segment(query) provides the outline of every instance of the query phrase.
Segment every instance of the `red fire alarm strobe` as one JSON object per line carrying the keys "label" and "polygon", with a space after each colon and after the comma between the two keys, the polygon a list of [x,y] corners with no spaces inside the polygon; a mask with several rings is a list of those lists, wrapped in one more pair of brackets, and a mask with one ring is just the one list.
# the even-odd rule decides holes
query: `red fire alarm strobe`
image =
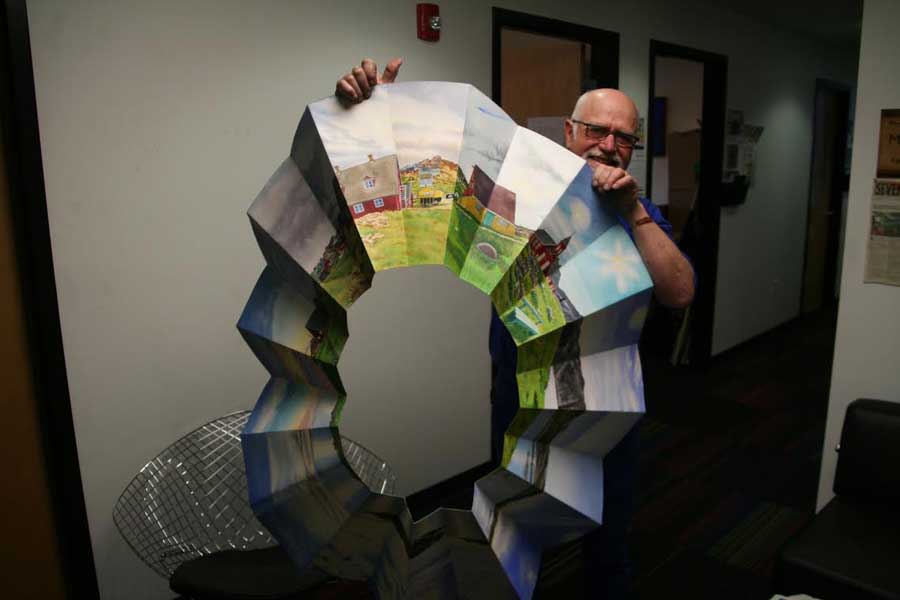
{"label": "red fire alarm strobe", "polygon": [[430,3],[417,3],[417,37],[422,40],[434,42],[439,41],[440,37],[441,22],[438,5]]}

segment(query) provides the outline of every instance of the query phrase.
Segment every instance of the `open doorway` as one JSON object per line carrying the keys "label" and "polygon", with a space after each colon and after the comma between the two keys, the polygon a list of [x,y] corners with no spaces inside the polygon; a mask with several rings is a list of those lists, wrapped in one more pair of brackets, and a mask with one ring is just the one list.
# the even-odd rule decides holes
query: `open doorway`
{"label": "open doorway", "polygon": [[642,341],[642,351],[666,358],[674,364],[703,365],[711,356],[719,230],[719,220],[724,139],[727,58],[722,55],[651,40],[649,77],[648,158],[646,194],[658,205],[673,225],[675,241],[692,262],[698,279],[694,302],[687,310],[673,311],[657,306],[651,312]]}
{"label": "open doorway", "polygon": [[618,87],[619,35],[613,32],[508,10],[493,8],[493,98],[518,124],[532,129],[562,144],[565,118],[569,116],[577,98],[583,91],[604,87]]}
{"label": "open doorway", "polygon": [[839,268],[843,227],[849,182],[850,89],[843,85],[819,79],[816,85],[813,142],[811,163],[803,281],[801,296],[801,313],[807,313],[836,302],[840,276]]}
{"label": "open doorway", "polygon": [[703,106],[703,82],[704,66],[702,62],[667,56],[657,56],[655,62],[654,79],[654,96],[651,103],[650,114],[653,124],[653,137],[649,153],[653,202],[661,209],[673,226],[673,236],[678,243],[683,237],[687,220],[694,208],[699,185],[701,149],[701,126]]}

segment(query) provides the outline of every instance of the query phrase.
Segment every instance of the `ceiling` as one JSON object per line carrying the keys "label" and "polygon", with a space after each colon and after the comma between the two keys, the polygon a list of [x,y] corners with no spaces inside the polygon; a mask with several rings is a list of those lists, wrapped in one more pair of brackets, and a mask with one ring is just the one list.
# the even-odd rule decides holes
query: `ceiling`
{"label": "ceiling", "polygon": [[860,44],[863,0],[721,0],[717,3],[720,7],[756,20],[807,35],[833,45],[856,50]]}

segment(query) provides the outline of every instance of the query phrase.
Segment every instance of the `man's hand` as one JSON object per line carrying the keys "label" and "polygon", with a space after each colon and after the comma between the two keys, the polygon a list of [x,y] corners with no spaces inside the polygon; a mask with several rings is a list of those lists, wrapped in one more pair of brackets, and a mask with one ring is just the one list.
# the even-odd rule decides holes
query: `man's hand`
{"label": "man's hand", "polygon": [[639,188],[634,178],[621,168],[602,163],[596,162],[592,182],[604,201],[611,202],[618,212],[632,227],[633,239],[654,285],[654,294],[663,305],[671,307],[682,308],[691,303],[694,295],[694,274],[692,266],[674,243],[659,226],[653,225],[642,227],[633,227],[637,221],[649,215],[643,204],[638,200]]}
{"label": "man's hand", "polygon": [[388,63],[382,74],[378,76],[377,67],[373,59],[367,58],[361,62],[361,66],[352,68],[350,72],[341,77],[336,83],[335,94],[338,98],[347,103],[358,103],[370,97],[372,89],[379,84],[394,82],[399,72],[399,69],[403,62],[401,58],[395,58]]}
{"label": "man's hand", "polygon": [[639,187],[636,181],[628,172],[623,169],[600,163],[594,168],[592,184],[602,196],[611,201],[618,212],[625,218],[629,218],[638,206]]}

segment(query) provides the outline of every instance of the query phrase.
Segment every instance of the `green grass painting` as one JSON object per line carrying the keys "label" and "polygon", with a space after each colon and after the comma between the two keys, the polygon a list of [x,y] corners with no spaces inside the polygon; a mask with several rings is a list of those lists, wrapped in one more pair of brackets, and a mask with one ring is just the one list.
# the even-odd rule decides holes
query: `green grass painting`
{"label": "green grass painting", "polygon": [[444,264],[455,274],[459,275],[465,263],[470,247],[479,227],[478,222],[467,212],[454,203],[450,215],[448,233],[444,258]]}
{"label": "green grass painting", "polygon": [[375,272],[408,265],[405,223],[402,211],[384,211],[367,214],[359,218],[355,222],[374,268]]}
{"label": "green grass painting", "polygon": [[527,242],[527,239],[517,239],[503,235],[485,226],[479,226],[473,240],[463,267],[459,274],[460,278],[470,283],[487,294],[491,293]]}
{"label": "green grass painting", "polygon": [[350,257],[346,257],[337,263],[334,271],[321,285],[343,308],[347,308],[370,287],[371,281],[358,267],[358,263]]}
{"label": "green grass painting", "polygon": [[559,343],[562,333],[562,329],[560,328],[539,337],[517,347],[517,372],[524,372],[536,369],[550,366],[554,361]]}
{"label": "green grass painting", "polygon": [[[334,236],[330,245],[333,251],[326,250],[326,254],[314,272],[316,277],[323,262],[330,259],[334,261],[327,270],[327,274],[321,285],[345,310],[371,286],[373,270],[365,248],[360,244],[356,231],[341,231],[340,236]],[[345,227],[354,227],[349,222]],[[343,250],[339,252],[337,248],[342,246]]]}
{"label": "green grass painting", "polygon": [[443,203],[435,206],[424,208],[407,208],[402,211],[406,240],[408,265],[431,264],[444,264],[444,260],[451,217],[452,205],[448,200]]}
{"label": "green grass painting", "polygon": [[325,329],[323,338],[314,357],[318,360],[332,364],[337,364],[339,357],[348,338],[348,333],[346,323],[346,312],[342,309],[338,308],[334,311],[339,311],[344,314],[330,314]]}
{"label": "green grass painting", "polygon": [[519,439],[541,414],[540,411],[534,410],[520,409],[510,425],[504,435],[504,447],[500,465],[506,468],[509,464]]}
{"label": "green grass painting", "polygon": [[544,397],[550,374],[550,366],[517,374],[516,377],[519,393],[519,403],[520,407],[534,409],[542,409],[544,406]]}
{"label": "green grass painting", "polygon": [[545,277],[530,246],[526,245],[518,254],[509,268],[491,292],[492,302],[499,315],[506,312],[529,291],[545,282]]}
{"label": "green grass painting", "polygon": [[519,391],[520,407],[539,409],[544,408],[544,397],[550,374],[550,368],[555,357],[562,329],[557,329],[518,347],[517,352],[517,382]]}
{"label": "green grass painting", "polygon": [[516,302],[514,306],[501,315],[501,319],[506,325],[517,345],[521,345],[539,336],[559,328],[565,325],[565,320],[561,306],[546,279],[542,284],[532,289]]}

